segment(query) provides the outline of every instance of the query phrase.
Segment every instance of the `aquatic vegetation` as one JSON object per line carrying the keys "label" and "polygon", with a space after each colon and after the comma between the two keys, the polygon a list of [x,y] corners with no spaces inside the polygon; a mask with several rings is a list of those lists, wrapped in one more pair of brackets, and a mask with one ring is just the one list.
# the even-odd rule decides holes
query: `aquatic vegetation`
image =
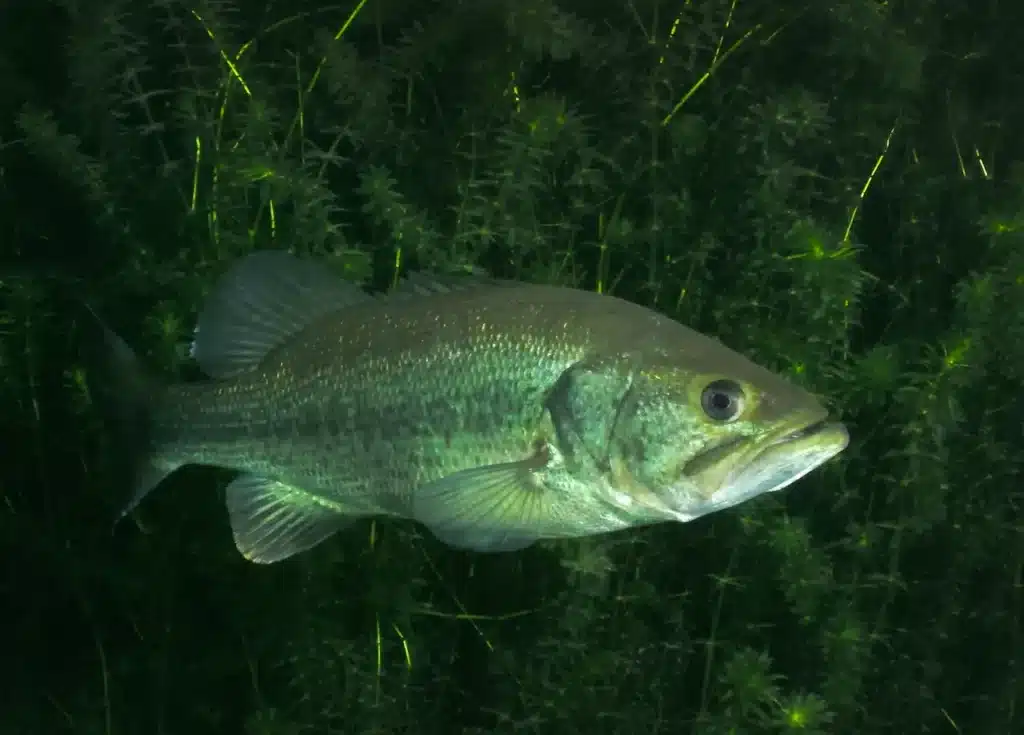
{"label": "aquatic vegetation", "polygon": [[[7,459],[0,480],[0,544],[6,560],[5,655],[11,660],[6,732],[505,733],[1013,732],[1020,729],[1021,616],[1024,335],[1024,195],[1016,93],[1024,70],[1008,4],[986,17],[972,7],[854,0],[802,5],[715,0],[598,4],[564,0],[392,3],[375,0],[254,4],[237,0],[62,0],[49,17],[29,3],[17,10],[39,49],[14,36],[0,49],[16,119],[0,132],[0,205],[9,230],[0,264],[0,411]],[[214,471],[185,471],[111,533],[123,497],[112,491],[118,469],[81,371],[91,335],[73,299],[86,298],[171,381],[195,371],[187,350],[200,304],[231,261],[269,247],[313,257],[372,291],[390,288],[408,270],[467,272],[616,293],[714,336],[825,398],[850,429],[851,447],[798,485],[693,522],[581,540],[550,541],[511,555],[479,556],[447,548],[410,522],[370,520],[285,563],[256,567],[237,557],[220,494],[229,477]]]}

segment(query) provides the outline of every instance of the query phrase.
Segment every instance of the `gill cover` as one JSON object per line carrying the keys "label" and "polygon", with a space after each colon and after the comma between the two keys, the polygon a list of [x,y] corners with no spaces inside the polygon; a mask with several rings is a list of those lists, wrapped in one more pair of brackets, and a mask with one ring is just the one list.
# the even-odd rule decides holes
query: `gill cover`
{"label": "gill cover", "polygon": [[558,439],[567,461],[578,471],[589,467],[600,472],[610,471],[611,454],[616,434],[616,428],[622,416],[628,412],[633,382],[633,372],[626,361],[590,359],[576,363],[564,372],[552,390],[547,404]]}
{"label": "gill cover", "polygon": [[611,358],[587,360],[576,364],[565,373],[552,392],[548,405],[562,450],[575,475],[587,481],[612,510],[611,515],[637,525],[673,519],[678,517],[640,476],[637,470],[643,459],[646,435],[638,429],[638,412],[642,398],[639,373],[632,358],[626,354]]}

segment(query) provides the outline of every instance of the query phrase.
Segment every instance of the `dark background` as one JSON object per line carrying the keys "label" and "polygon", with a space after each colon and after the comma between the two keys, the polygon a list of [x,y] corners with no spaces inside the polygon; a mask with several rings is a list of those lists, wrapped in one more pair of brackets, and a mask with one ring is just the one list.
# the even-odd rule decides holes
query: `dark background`
{"label": "dark background", "polygon": [[[1024,172],[1021,155],[1024,15],[1016,3],[875,2],[804,3],[495,1],[342,3],[138,0],[7,2],[0,9],[0,452],[0,632],[0,733],[768,733],[1013,733],[1021,730],[1024,407]],[[82,357],[94,340],[77,300],[86,299],[168,380],[195,375],[184,354],[201,297],[233,259],[258,247],[278,247],[321,259],[346,277],[383,289],[403,270],[481,268],[496,275],[610,290],[707,331],[822,394],[849,425],[853,443],[840,458],[783,493],[696,521],[488,557],[446,549],[412,524],[367,521],[303,556],[269,567],[252,566],[234,551],[220,493],[227,476],[208,469],[183,470],[118,527],[112,521],[128,490],[117,486],[118,462],[82,382]]]}

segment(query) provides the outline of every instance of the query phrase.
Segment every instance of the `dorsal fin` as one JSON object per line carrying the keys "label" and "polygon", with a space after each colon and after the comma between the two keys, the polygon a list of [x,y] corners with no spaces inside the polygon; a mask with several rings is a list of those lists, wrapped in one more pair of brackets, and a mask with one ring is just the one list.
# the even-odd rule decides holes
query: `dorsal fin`
{"label": "dorsal fin", "polygon": [[232,266],[215,287],[206,302],[197,323],[192,353],[203,371],[212,377],[224,378],[255,367],[270,351],[326,314],[374,299],[354,284],[348,283],[315,263],[297,258],[283,251],[260,251],[247,256]]}
{"label": "dorsal fin", "polygon": [[481,271],[473,271],[464,273],[452,273],[413,272],[405,275],[392,290],[385,295],[387,299],[397,299],[428,296],[437,294],[491,287],[504,287],[522,285],[516,282],[492,278]]}

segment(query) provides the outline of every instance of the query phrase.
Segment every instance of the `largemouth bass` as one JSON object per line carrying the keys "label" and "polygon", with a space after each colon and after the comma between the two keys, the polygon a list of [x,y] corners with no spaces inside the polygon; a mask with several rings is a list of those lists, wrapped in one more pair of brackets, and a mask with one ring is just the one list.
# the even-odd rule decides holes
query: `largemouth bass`
{"label": "largemouth bass", "polygon": [[108,398],[119,402],[118,426],[130,446],[135,490],[127,514],[171,472],[186,464],[215,465],[241,473],[226,489],[226,506],[237,548],[249,560],[269,564],[309,549],[359,517],[390,516],[416,520],[449,545],[481,551],[513,551],[543,539],[580,537],[666,521],[684,522],[787,486],[846,448],[849,436],[812,395],[712,339],[648,309],[615,297],[568,288],[457,277],[412,276],[391,293],[374,297],[314,264],[278,251],[263,251],[238,261],[215,288],[199,316],[192,353],[209,381],[162,387],[147,376],[126,344],[108,330],[106,347],[118,380],[106,383]]}

